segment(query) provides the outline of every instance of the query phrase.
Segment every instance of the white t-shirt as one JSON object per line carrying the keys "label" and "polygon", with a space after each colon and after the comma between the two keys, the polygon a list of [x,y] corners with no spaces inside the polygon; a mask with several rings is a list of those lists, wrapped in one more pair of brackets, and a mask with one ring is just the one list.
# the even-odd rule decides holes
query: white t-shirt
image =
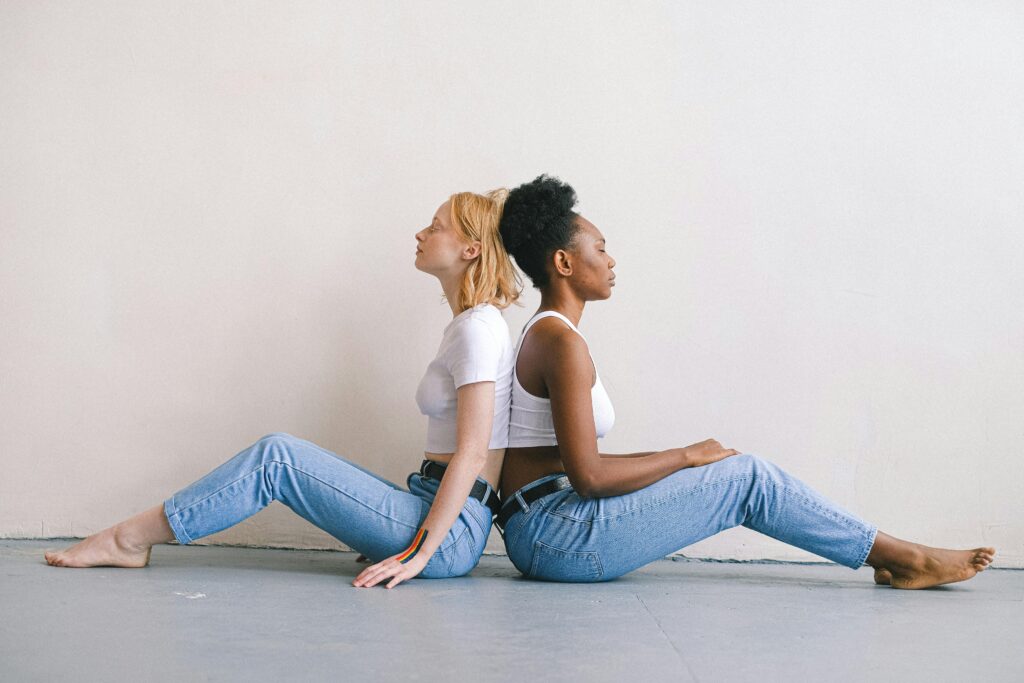
{"label": "white t-shirt", "polygon": [[498,309],[494,305],[484,303],[461,312],[445,328],[436,357],[429,365],[417,389],[416,400],[422,414],[428,416],[427,441],[425,451],[435,453],[454,453],[457,445],[456,432],[457,388],[466,384],[484,381],[495,381],[494,415],[489,449],[506,448],[508,441],[509,417],[511,406],[511,380],[514,362],[514,355],[508,326]]}

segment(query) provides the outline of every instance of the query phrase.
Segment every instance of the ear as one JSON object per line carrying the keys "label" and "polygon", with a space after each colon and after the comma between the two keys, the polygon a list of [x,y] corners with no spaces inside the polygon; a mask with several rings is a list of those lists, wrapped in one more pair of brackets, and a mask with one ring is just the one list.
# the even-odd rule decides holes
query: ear
{"label": "ear", "polygon": [[571,260],[571,256],[566,250],[558,249],[552,255],[552,261],[556,273],[562,276],[568,277],[573,274],[573,269]]}
{"label": "ear", "polygon": [[471,260],[477,258],[481,252],[481,245],[480,241],[473,241],[465,247],[462,253],[462,258],[465,260]]}

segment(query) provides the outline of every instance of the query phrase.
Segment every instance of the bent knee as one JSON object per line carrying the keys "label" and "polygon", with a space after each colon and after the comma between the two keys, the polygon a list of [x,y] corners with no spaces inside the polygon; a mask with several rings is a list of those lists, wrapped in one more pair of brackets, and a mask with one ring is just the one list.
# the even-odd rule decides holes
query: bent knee
{"label": "bent knee", "polygon": [[291,455],[296,452],[297,440],[293,435],[285,432],[273,432],[265,435],[258,440],[254,446],[254,450],[265,460],[289,459]]}
{"label": "bent knee", "polygon": [[750,472],[756,474],[764,472],[768,461],[758,455],[751,453],[742,453],[728,457],[726,460],[731,462],[734,467],[745,472]]}
{"label": "bent knee", "polygon": [[743,458],[737,464],[741,465],[744,472],[748,472],[756,479],[778,479],[782,476],[782,472],[778,466],[771,461],[756,454],[746,453],[730,457],[733,459]]}
{"label": "bent knee", "polygon": [[289,441],[297,438],[288,433],[284,432],[271,432],[261,437],[258,441],[264,442],[271,441],[276,439]]}

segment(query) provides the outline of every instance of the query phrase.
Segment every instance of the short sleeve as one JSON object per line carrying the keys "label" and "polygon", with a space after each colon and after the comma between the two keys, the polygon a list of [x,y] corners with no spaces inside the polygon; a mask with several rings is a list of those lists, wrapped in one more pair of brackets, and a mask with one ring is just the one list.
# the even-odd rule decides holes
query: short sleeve
{"label": "short sleeve", "polygon": [[484,381],[496,381],[499,375],[501,358],[503,350],[496,334],[486,321],[475,318],[470,318],[454,329],[451,345],[446,356],[448,368],[451,374],[456,388],[467,384]]}

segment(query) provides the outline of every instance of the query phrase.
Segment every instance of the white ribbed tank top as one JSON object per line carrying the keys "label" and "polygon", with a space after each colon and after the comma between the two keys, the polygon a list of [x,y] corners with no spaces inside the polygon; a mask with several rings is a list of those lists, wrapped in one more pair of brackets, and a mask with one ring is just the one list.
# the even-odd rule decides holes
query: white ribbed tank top
{"label": "white ribbed tank top", "polygon": [[[528,331],[533,324],[542,318],[552,316],[560,318],[574,331],[585,339],[582,334],[567,317],[557,311],[543,311],[530,319],[524,327],[516,345],[513,362],[513,374],[508,442],[509,447],[529,447],[558,445],[551,413],[550,399],[535,396],[527,392],[519,382],[515,367],[522,344]],[[602,438],[611,428],[614,422],[614,410],[594,364],[596,381],[592,388],[591,397],[597,438]]]}

